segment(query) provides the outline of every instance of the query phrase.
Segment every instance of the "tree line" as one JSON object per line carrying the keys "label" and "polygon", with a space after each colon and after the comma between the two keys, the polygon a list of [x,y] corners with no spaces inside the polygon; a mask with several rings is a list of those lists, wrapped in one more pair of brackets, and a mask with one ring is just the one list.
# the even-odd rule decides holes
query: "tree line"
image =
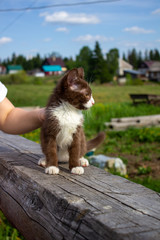
{"label": "tree line", "polygon": [[[65,63],[68,70],[73,68],[82,66],[84,68],[85,72],[86,79],[92,83],[93,79],[99,83],[110,82],[117,74],[119,54],[119,50],[116,48],[111,49],[104,55],[100,46],[99,42],[96,42],[93,51],[87,45],[81,48],[79,53],[75,59],[66,57],[63,59]],[[134,48],[126,53],[123,53],[123,59],[132,65],[134,69],[138,69],[143,61],[160,61],[160,54],[159,49],[147,50],[143,53]],[[32,70],[37,68],[41,68],[43,62],[46,57],[42,57],[38,54],[34,57],[30,59],[26,59],[23,55],[16,56],[16,54],[12,54],[12,57],[5,60],[0,63],[6,66],[13,64],[22,65],[23,69],[27,71]],[[47,57],[56,56],[61,56],[56,53],[52,53]]]}

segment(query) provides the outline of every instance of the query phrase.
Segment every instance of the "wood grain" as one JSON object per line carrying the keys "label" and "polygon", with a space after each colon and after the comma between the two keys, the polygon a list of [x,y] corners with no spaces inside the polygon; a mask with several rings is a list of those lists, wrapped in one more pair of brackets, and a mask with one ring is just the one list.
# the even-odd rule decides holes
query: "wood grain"
{"label": "wood grain", "polygon": [[35,143],[18,136],[8,135],[0,132],[0,207],[7,217],[24,236],[26,240],[70,240],[74,239],[79,240],[86,239],[95,240],[110,240],[114,239],[119,240],[123,239],[144,240],[160,240],[160,194],[157,193],[142,186],[131,182],[118,176],[115,176],[95,167],[91,166],[85,169],[84,175],[79,176],[71,174],[68,168],[68,164],[60,164],[60,175],[45,175],[44,169],[37,165],[38,159],[43,156],[39,145]]}

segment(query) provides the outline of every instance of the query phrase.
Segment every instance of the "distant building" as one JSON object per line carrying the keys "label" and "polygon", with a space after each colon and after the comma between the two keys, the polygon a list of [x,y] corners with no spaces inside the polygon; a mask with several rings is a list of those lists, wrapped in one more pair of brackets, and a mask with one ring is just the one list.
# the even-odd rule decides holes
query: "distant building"
{"label": "distant building", "polygon": [[145,77],[152,81],[156,81],[160,82],[160,62],[158,61],[144,61],[141,65],[139,69],[140,72],[142,77]]}
{"label": "distant building", "polygon": [[124,70],[124,75],[127,76],[129,74],[130,75],[132,79],[139,78],[140,78],[140,71],[136,70]]}
{"label": "distant building", "polygon": [[121,83],[125,83],[126,81],[126,77],[127,73],[131,73],[132,69],[133,71],[133,66],[127,62],[122,59],[119,59],[119,64],[117,74],[118,72],[118,82]]}
{"label": "distant building", "polygon": [[0,65],[0,74],[5,74],[6,72],[6,67],[2,65]]}
{"label": "distant building", "polygon": [[27,74],[30,75],[37,77],[44,77],[45,75],[43,71],[41,69],[37,68],[38,69],[34,69],[27,71]]}
{"label": "distant building", "polygon": [[18,72],[18,71],[22,71],[23,69],[21,65],[8,65],[7,68],[7,73],[10,74],[14,74]]}
{"label": "distant building", "polygon": [[124,71],[127,70],[133,70],[133,66],[127,62],[122,59],[119,59],[119,64],[118,75],[120,76],[124,76]]}
{"label": "distant building", "polygon": [[67,69],[63,60],[59,57],[53,57],[49,58],[46,58],[43,63],[42,68],[42,69],[46,76],[47,75],[59,75],[65,72]]}

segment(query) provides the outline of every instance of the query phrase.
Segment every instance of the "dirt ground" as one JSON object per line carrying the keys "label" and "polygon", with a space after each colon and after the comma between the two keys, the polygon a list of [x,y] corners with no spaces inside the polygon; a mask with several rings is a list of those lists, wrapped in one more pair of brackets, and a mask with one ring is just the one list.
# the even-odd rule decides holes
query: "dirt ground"
{"label": "dirt ground", "polygon": [[[139,154],[138,156],[130,154],[122,153],[119,154],[119,156],[123,158],[128,160],[126,165],[127,167],[127,173],[129,177],[133,178],[137,176],[139,176],[139,177],[143,175],[147,176],[151,176],[154,179],[160,179],[160,152],[151,150],[151,151],[148,152],[148,154],[144,153]],[[159,144],[154,143],[154,147],[156,144],[156,148],[159,149],[160,149],[160,144],[158,143]],[[117,156],[114,154],[110,154],[111,157],[111,155],[115,157]]]}

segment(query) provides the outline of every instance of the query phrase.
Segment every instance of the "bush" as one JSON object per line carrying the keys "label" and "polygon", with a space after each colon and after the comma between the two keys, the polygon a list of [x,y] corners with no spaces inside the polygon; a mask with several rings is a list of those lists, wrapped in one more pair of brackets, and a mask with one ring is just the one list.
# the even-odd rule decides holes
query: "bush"
{"label": "bush", "polygon": [[22,84],[31,83],[31,78],[27,76],[27,75],[25,71],[20,71],[14,74],[10,74],[2,76],[0,79],[4,84]]}
{"label": "bush", "polygon": [[144,83],[141,79],[137,78],[133,79],[130,74],[127,74],[126,79],[126,85],[132,85],[136,86],[139,85],[143,85]]}

